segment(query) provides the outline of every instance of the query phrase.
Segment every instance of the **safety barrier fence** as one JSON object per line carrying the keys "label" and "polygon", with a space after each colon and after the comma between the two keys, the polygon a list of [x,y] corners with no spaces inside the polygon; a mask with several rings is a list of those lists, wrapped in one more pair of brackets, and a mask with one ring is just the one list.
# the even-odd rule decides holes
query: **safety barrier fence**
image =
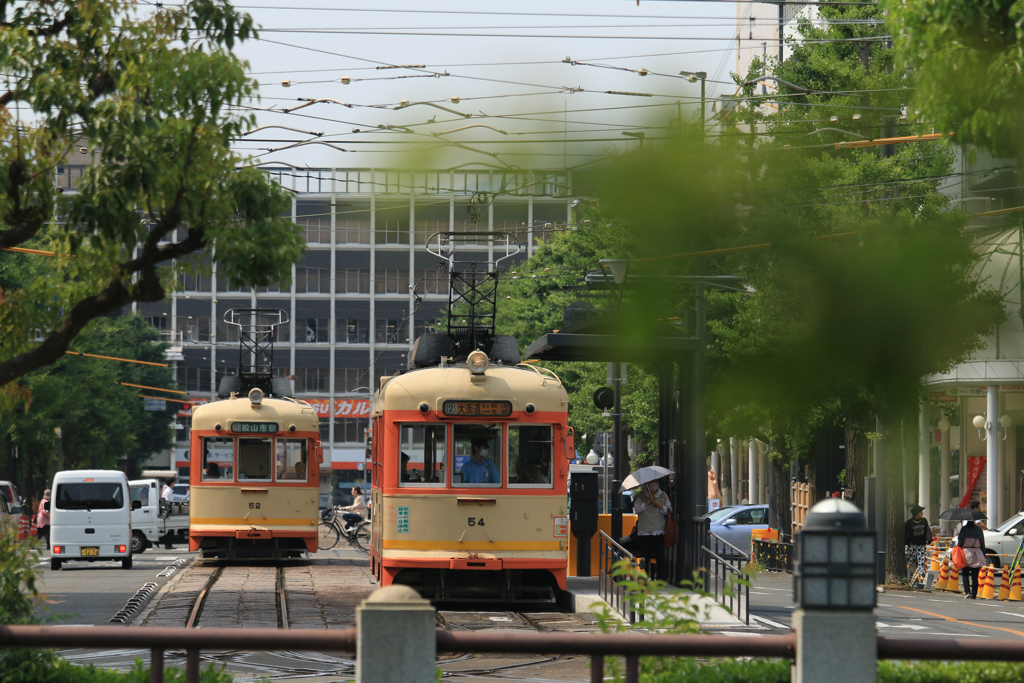
{"label": "safety barrier fence", "polygon": [[[639,656],[756,657],[794,659],[798,653],[796,635],[755,637],[744,636],[568,633],[450,632],[439,630],[435,633],[437,653],[535,654],[589,655],[591,659],[591,682],[603,682],[605,657],[625,656],[626,683],[636,683],[639,679]],[[355,653],[357,645],[357,629],[345,629],[332,631],[216,628],[197,630],[168,628],[0,626],[0,647],[57,648],[81,647],[103,649],[146,648],[151,650],[151,683],[162,683],[164,652],[170,649],[183,649],[187,652],[186,683],[199,683],[200,650],[226,650],[269,651],[296,650]],[[1024,651],[1019,640],[894,639],[877,637],[878,659],[964,661],[1024,661]]]}
{"label": "safety barrier fence", "polygon": [[768,571],[792,572],[793,568],[792,560],[793,556],[793,543],[788,543],[758,539],[752,539],[751,546],[754,560]]}
{"label": "safety barrier fence", "polygon": [[743,567],[748,559],[746,553],[711,532],[709,539],[722,556],[705,546],[701,547],[703,563],[701,577],[703,590],[713,595],[714,599],[728,609],[735,616],[749,625],[749,582],[741,583],[743,577]]}
{"label": "safety barrier fence", "polygon": [[[629,598],[626,589],[613,575],[616,563],[626,560],[631,565],[641,570],[645,570],[645,560],[633,555],[604,532],[599,530],[599,596],[624,619],[634,624],[637,617],[636,605]],[[639,620],[643,620],[643,615],[641,611]]]}

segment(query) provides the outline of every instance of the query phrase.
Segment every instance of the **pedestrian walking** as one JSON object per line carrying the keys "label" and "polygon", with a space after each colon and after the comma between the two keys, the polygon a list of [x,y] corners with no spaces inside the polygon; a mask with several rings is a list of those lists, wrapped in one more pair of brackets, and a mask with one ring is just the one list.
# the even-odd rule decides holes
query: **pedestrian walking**
{"label": "pedestrian walking", "polygon": [[927,546],[932,540],[931,529],[927,519],[923,515],[924,507],[915,504],[911,509],[911,518],[905,524],[905,544],[908,563],[908,571],[912,585],[922,581],[927,571]]}
{"label": "pedestrian walking", "polygon": [[963,549],[965,557],[965,566],[960,571],[960,575],[963,579],[964,598],[977,599],[979,569],[985,565],[986,560],[982,549],[984,541],[984,535],[982,529],[972,520],[967,520],[960,530],[957,541],[957,546]]}
{"label": "pedestrian walking", "polygon": [[46,489],[38,507],[36,518],[37,537],[43,539],[48,550],[50,547],[49,541],[50,533],[50,514],[49,509],[51,494],[51,489]]}

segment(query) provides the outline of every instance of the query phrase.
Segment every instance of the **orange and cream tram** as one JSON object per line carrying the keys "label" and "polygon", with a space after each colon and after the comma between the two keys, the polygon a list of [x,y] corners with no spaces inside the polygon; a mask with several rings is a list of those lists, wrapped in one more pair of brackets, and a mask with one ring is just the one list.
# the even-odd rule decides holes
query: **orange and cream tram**
{"label": "orange and cream tram", "polygon": [[418,339],[411,355],[410,371],[383,379],[373,401],[371,562],[381,586],[397,583],[411,586],[432,600],[491,598],[503,600],[554,600],[557,589],[565,590],[567,565],[567,472],[575,448],[568,423],[568,395],[561,381],[549,370],[521,364],[514,338],[497,336],[460,358],[445,334],[429,334]]}
{"label": "orange and cream tram", "polygon": [[[223,399],[194,408],[191,435],[189,547],[207,557],[230,559],[282,559],[317,552],[319,469],[322,452],[317,414],[309,404],[289,397],[289,382],[273,377],[269,363],[261,364],[259,359],[272,356],[273,328],[287,321],[282,312],[235,308],[227,313],[224,321],[241,326],[242,349],[238,374],[224,377],[218,393]],[[252,365],[242,363],[253,358]]]}

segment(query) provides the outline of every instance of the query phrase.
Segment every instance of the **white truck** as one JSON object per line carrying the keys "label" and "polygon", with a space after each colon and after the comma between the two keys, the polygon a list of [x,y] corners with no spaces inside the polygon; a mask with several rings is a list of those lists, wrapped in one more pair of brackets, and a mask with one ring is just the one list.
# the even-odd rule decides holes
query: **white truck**
{"label": "white truck", "polygon": [[[162,482],[152,478],[129,481],[131,499],[133,503],[132,515],[132,553],[140,553],[156,544],[187,543],[189,524],[189,507],[187,503],[168,503],[160,498]],[[139,501],[139,506],[135,507],[135,501]]]}

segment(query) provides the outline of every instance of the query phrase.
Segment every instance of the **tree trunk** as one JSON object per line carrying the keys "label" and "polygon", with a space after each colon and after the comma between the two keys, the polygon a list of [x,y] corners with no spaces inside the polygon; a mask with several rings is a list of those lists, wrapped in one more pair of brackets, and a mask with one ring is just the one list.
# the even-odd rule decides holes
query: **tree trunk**
{"label": "tree trunk", "polygon": [[906,572],[907,565],[904,540],[904,502],[903,459],[904,455],[901,425],[898,415],[895,411],[881,415],[883,431],[884,455],[884,472],[875,474],[886,478],[886,532],[885,565],[886,582],[905,583],[907,579]]}
{"label": "tree trunk", "polygon": [[844,426],[844,436],[846,456],[846,470],[845,487],[853,490],[853,497],[852,501],[859,509],[864,510],[864,481],[867,471],[867,458],[866,447],[867,441],[863,433],[848,421]]}

